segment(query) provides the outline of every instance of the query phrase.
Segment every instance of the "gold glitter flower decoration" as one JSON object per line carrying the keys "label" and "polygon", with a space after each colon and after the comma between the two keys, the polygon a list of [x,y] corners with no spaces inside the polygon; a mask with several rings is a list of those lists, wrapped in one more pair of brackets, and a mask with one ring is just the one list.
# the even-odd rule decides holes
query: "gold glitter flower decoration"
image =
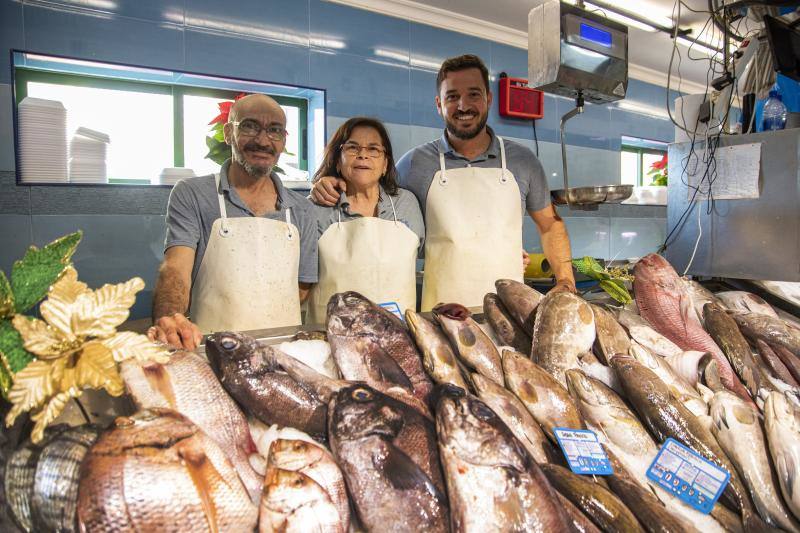
{"label": "gold glitter flower decoration", "polygon": [[86,388],[105,389],[110,395],[119,396],[124,392],[124,383],[118,371],[118,363],[130,359],[164,362],[168,359],[166,351],[152,343],[146,336],[130,332],[117,332],[116,328],[126,320],[136,295],[145,285],[138,276],[122,284],[107,284],[96,290],[90,290],[85,283],[78,281],[76,269],[68,267],[61,278],[50,288],[47,299],[41,303],[40,312],[43,320],[20,315],[13,316],[12,324],[22,337],[25,349],[37,357],[16,375],[8,398],[13,405],[6,418],[6,425],[10,427],[21,413],[35,410],[30,418],[36,423],[31,435],[32,442],[39,442],[46,427],[58,417],[70,399],[79,397]]}

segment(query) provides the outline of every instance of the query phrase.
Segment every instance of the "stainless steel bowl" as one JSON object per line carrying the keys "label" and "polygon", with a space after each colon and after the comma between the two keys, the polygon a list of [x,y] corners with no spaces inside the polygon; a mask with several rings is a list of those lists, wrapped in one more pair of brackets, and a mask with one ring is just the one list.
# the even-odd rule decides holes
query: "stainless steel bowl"
{"label": "stainless steel bowl", "polygon": [[[557,205],[568,205],[583,206],[594,205],[602,203],[619,203],[631,196],[633,192],[633,185],[610,185],[612,186],[580,187],[566,189],[558,189],[550,191],[553,202]],[[567,200],[567,190],[569,194],[569,203]]]}

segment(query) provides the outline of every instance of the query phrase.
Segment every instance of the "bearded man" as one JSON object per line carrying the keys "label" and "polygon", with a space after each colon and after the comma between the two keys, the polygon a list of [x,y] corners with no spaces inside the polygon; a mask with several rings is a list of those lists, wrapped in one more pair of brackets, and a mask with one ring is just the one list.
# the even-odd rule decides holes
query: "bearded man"
{"label": "bearded man", "polygon": [[[550,203],[548,186],[542,165],[530,149],[518,143],[501,138],[486,124],[492,100],[487,68],[478,56],[464,55],[445,60],[437,75],[435,104],[446,125],[441,138],[412,149],[400,159],[397,165],[400,186],[413,191],[422,207],[426,231],[424,255],[425,260],[421,311],[427,311],[440,302],[457,302],[467,306],[481,306],[485,293],[495,291],[494,282],[502,278],[522,280],[526,253],[521,263],[523,213],[527,211],[538,228],[544,252],[556,277],[555,291],[575,291],[569,240],[565,225]],[[327,176],[316,183],[312,192],[313,201],[323,205],[333,205],[345,185],[342,181]]]}
{"label": "bearded man", "polygon": [[305,197],[285,187],[273,169],[284,149],[286,138],[286,117],[279,104],[267,95],[253,94],[238,100],[232,107],[224,131],[225,142],[231,146],[232,157],[222,165],[218,174],[187,179],[178,183],[171,192],[166,219],[167,226],[164,259],[160,267],[154,295],[153,312],[154,325],[148,332],[150,338],[188,349],[194,349],[206,333],[223,330],[248,330],[296,325],[301,323],[300,305],[317,279],[317,227],[312,205]]}

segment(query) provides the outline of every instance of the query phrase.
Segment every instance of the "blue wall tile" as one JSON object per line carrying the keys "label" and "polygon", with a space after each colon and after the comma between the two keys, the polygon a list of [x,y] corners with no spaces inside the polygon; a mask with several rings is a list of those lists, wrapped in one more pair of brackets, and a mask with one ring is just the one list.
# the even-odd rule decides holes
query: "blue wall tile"
{"label": "blue wall tile", "polygon": [[311,86],[327,88],[328,114],[343,117],[362,115],[374,116],[386,122],[409,124],[409,69],[401,65],[387,65],[357,56],[334,52],[311,50],[310,55]]}
{"label": "blue wall tile", "polygon": [[618,259],[638,258],[656,251],[662,244],[666,235],[666,219],[659,219],[625,218],[617,217],[610,219],[611,225],[611,245],[610,249],[611,257]]}
{"label": "blue wall tile", "polygon": [[[311,0],[310,11],[310,41],[312,47],[321,48],[393,62],[408,64],[409,58],[409,41],[410,23],[402,19],[384,16],[368,11],[321,0]],[[346,46],[342,49],[339,42]]]}
{"label": "blue wall tile", "polygon": [[157,24],[114,15],[64,9],[53,6],[26,5],[24,6],[25,28],[25,48],[31,51],[82,58],[172,69],[183,69],[183,31],[180,26],[163,23]]}
{"label": "blue wall tile", "polygon": [[15,48],[18,49],[23,49],[25,45],[23,19],[23,6],[21,1],[17,0],[0,0],[0,83],[10,83],[11,77],[10,50]]}
{"label": "blue wall tile", "polygon": [[0,172],[5,171],[15,171],[15,154],[13,116],[13,95],[11,85],[3,83],[0,86]]}
{"label": "blue wall tile", "polygon": [[491,60],[491,42],[463,34],[435,28],[423,24],[411,23],[410,27],[411,59],[412,66],[425,68],[437,72],[442,61],[450,57],[466,54],[477,54],[488,66]]}
{"label": "blue wall tile", "polygon": [[[585,103],[584,112],[571,118],[566,125],[567,143],[586,147],[606,149],[613,149],[612,139],[609,135],[609,129],[611,122],[611,112],[606,104],[599,104]],[[560,121],[560,117],[575,108],[575,101],[567,98],[557,100],[557,111],[556,124]]]}
{"label": "blue wall tile", "polygon": [[216,0],[186,0],[186,26],[194,26],[238,34],[270,39],[288,44],[308,46],[309,14],[309,5],[307,1],[283,0],[242,0],[223,2]]}
{"label": "blue wall tile", "polygon": [[444,124],[443,120],[437,112],[435,100],[436,92],[436,72],[414,68],[410,68],[410,90],[409,94],[410,116],[410,120],[413,125],[437,128],[443,128]]}
{"label": "blue wall tile", "polygon": [[309,86],[309,52],[307,47],[286,45],[266,40],[244,38],[225,33],[202,30],[186,29],[186,70],[199,73],[212,74],[288,84]]}
{"label": "blue wall tile", "polygon": [[[48,4],[57,4],[72,9],[77,8],[89,11],[112,13],[128,17],[143,19],[158,22],[168,22],[180,24],[184,23],[184,0],[116,0],[109,2],[87,2],[80,0],[47,0]],[[36,0],[27,0],[25,4],[37,4]]]}
{"label": "blue wall tile", "polygon": [[32,244],[31,219],[30,215],[0,214],[0,246],[0,269],[9,276],[14,262],[22,257],[30,244]]}
{"label": "blue wall tile", "polygon": [[610,247],[610,226],[608,217],[571,217],[565,216],[564,219],[570,237],[571,247],[573,257],[577,257],[590,256],[598,258],[608,258]]}

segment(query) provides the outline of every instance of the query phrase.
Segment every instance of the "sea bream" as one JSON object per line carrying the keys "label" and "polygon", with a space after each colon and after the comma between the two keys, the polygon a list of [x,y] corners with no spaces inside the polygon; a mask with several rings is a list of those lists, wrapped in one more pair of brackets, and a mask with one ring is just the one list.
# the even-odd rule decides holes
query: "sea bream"
{"label": "sea bream", "polygon": [[500,386],[504,386],[504,380],[500,355],[496,346],[472,317],[468,309],[460,304],[440,304],[433,308],[432,312],[458,353],[459,358],[465,365],[492,380]]}
{"label": "sea bream", "polygon": [[381,384],[397,385],[408,389],[421,401],[427,405],[433,386],[423,367],[421,357],[407,329],[398,317],[356,292],[350,291],[333,295],[328,302],[326,330],[335,360],[344,379],[354,381],[363,381],[382,389]]}
{"label": "sea bream", "polygon": [[556,493],[536,463],[493,410],[477,398],[454,386],[448,385],[441,388],[436,408],[436,420],[439,448],[447,482],[451,513],[451,528],[453,532],[469,532],[482,533],[515,531],[538,532],[570,531],[571,522],[559,503]]}
{"label": "sea bream", "polygon": [[681,279],[670,264],[658,254],[649,254],[637,262],[634,271],[634,290],[636,302],[642,317],[653,326],[655,330],[662,334],[682,349],[709,352],[718,363],[720,375],[723,385],[748,401],[749,394],[738,378],[723,352],[703,328],[693,310],[691,300]]}

